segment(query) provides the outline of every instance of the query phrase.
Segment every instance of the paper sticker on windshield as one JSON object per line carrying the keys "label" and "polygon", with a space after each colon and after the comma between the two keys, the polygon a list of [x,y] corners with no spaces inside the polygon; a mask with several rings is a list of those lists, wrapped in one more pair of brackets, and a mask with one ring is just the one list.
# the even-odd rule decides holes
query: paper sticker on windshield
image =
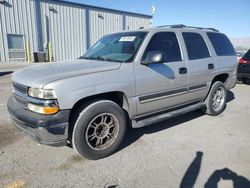
{"label": "paper sticker on windshield", "polygon": [[125,37],[121,37],[119,41],[122,42],[133,42],[136,38],[136,36],[127,36]]}

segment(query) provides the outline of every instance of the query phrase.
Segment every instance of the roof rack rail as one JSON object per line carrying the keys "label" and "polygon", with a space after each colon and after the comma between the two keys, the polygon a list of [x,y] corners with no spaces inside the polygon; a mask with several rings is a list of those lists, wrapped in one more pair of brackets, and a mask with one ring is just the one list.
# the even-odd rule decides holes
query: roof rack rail
{"label": "roof rack rail", "polygon": [[179,24],[175,25],[167,25],[157,26],[160,28],[164,27],[175,28],[179,28],[186,27],[186,26],[182,24]]}
{"label": "roof rack rail", "polygon": [[210,30],[218,32],[220,31],[214,28],[205,28],[201,27],[187,26],[182,24],[178,24],[176,25],[167,25],[157,26],[160,28],[164,27],[175,28],[188,28],[201,29]]}

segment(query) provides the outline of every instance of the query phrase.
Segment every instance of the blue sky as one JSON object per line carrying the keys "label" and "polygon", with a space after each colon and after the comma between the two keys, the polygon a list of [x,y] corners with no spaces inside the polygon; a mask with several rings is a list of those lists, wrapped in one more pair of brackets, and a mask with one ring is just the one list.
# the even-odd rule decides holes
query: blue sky
{"label": "blue sky", "polygon": [[153,20],[153,26],[160,25],[178,24],[182,23],[186,25],[206,27],[214,27],[218,29],[226,34],[230,37],[250,37],[250,0],[143,0],[85,0],[67,0],[70,1],[79,2],[81,3],[99,6],[103,7],[136,12],[147,14],[151,14],[151,6],[153,5],[157,8]]}

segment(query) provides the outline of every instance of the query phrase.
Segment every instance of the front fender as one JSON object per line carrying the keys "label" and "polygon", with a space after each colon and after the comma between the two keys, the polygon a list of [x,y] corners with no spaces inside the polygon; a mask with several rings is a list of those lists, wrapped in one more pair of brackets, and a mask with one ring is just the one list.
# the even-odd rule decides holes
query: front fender
{"label": "front fender", "polygon": [[[135,83],[133,73],[133,63],[124,63],[119,70],[108,71],[99,73],[95,73],[86,75],[80,75],[76,77],[66,78],[68,79],[58,80],[53,82],[45,85],[43,89],[54,89],[56,93],[58,100],[60,109],[72,109],[75,104],[80,100],[91,96],[105,93],[114,92],[118,91],[123,93],[127,96],[128,100],[130,106],[133,106],[133,99],[135,95]],[[136,106],[132,109],[136,110]]]}

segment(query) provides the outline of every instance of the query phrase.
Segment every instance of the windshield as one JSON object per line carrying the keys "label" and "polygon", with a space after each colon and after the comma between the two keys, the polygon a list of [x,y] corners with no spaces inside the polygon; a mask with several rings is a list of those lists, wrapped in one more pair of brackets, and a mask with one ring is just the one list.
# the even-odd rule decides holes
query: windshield
{"label": "windshield", "polygon": [[84,59],[92,59],[105,61],[124,62],[131,62],[136,54],[136,53],[142,42],[146,34],[146,32],[128,32],[124,33],[121,33],[113,34],[105,36],[102,38],[89,49],[83,57],[80,58]]}

